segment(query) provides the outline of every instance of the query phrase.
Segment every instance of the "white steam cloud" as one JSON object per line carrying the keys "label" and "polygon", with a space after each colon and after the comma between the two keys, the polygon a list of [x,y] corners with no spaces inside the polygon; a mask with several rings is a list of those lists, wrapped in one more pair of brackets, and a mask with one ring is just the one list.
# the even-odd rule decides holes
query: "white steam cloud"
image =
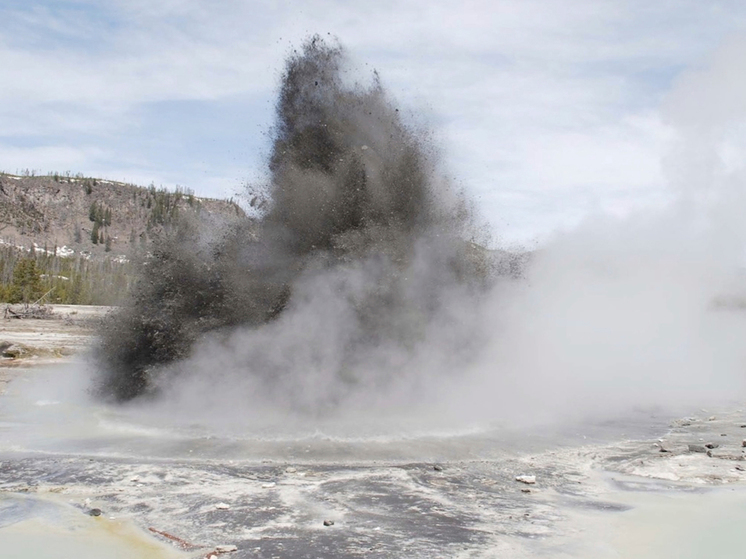
{"label": "white steam cloud", "polygon": [[[718,50],[707,67],[684,75],[669,96],[662,112],[676,139],[664,163],[673,202],[665,209],[639,212],[624,218],[598,214],[533,253],[521,278],[502,278],[480,298],[457,281],[435,291],[440,300],[410,345],[401,340],[362,344],[350,363],[349,346],[361,338],[359,303],[383,280],[375,274],[390,269],[365,259],[328,269],[307,269],[295,285],[294,300],[278,319],[260,327],[236,328],[227,335],[204,337],[187,360],[177,364],[179,376],[162,376],[160,405],[170,412],[222,425],[305,424],[331,419],[345,424],[377,417],[386,422],[439,418],[443,424],[479,421],[548,421],[618,413],[635,406],[700,405],[742,399],[746,393],[746,285],[745,262],[746,210],[746,50],[739,40]],[[421,240],[418,253],[398,279],[407,299],[424,298],[438,244]],[[286,372],[267,383],[246,369]],[[388,315],[395,320],[420,320],[403,312]]]}

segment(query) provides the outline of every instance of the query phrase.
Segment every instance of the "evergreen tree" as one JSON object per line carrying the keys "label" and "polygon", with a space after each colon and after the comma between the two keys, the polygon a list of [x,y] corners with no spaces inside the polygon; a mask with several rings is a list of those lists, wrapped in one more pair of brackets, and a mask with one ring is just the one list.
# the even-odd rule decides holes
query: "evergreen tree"
{"label": "evergreen tree", "polygon": [[85,301],[84,296],[84,292],[83,279],[81,274],[76,274],[72,280],[72,284],[70,289],[69,300],[69,304],[83,304]]}
{"label": "evergreen tree", "polygon": [[93,229],[92,227],[91,234],[91,242],[94,244],[98,244],[99,240],[99,226],[98,222],[94,222]]}
{"label": "evergreen tree", "polygon": [[33,303],[43,295],[41,283],[40,273],[36,266],[36,261],[31,257],[27,257],[17,262],[13,272],[13,280],[10,291],[9,301],[13,303],[23,302],[24,303]]}

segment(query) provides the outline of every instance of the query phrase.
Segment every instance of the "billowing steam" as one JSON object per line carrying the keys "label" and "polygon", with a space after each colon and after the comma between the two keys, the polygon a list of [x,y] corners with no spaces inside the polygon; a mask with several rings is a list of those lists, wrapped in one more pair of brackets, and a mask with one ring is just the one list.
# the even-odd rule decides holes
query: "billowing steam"
{"label": "billowing steam", "polygon": [[419,406],[418,419],[432,413],[453,425],[453,419],[538,421],[628,409],[630,405],[705,405],[713,400],[742,399],[746,391],[746,300],[743,145],[738,140],[746,119],[740,94],[721,99],[720,92],[744,66],[743,48],[724,48],[709,73],[687,76],[669,98],[669,123],[678,143],[667,162],[675,204],[621,218],[599,215],[537,250],[516,280],[515,268],[502,275],[494,256],[472,242],[476,230],[469,206],[440,176],[436,156],[424,134],[405,125],[377,78],[368,86],[350,83],[342,50],[314,38],[287,62],[277,108],[266,196],[253,199],[262,216],[219,224],[187,219],[162,239],[144,269],[132,304],[107,323],[98,352],[98,394],[119,401],[161,393],[168,405],[188,411],[215,410],[231,424],[248,410],[266,417],[276,412],[286,425],[290,410],[303,420],[333,410],[344,417],[398,416]]}
{"label": "billowing steam", "polygon": [[415,361],[423,366],[423,348],[439,338],[442,356],[463,350],[471,336],[457,319],[443,332],[452,304],[469,305],[487,284],[488,268],[486,252],[472,242],[474,227],[469,205],[438,176],[438,167],[425,136],[407,128],[376,76],[371,86],[351,84],[346,80],[344,51],[315,37],[288,60],[282,80],[269,165],[270,179],[267,200],[252,199],[252,205],[268,205],[260,219],[237,218],[231,223],[210,223],[186,218],[157,244],[152,258],[143,265],[142,276],[130,306],[107,322],[97,354],[101,375],[96,389],[101,396],[120,401],[171,389],[184,377],[211,386],[227,373],[241,397],[257,393],[314,412],[371,389],[395,382],[410,382]]}

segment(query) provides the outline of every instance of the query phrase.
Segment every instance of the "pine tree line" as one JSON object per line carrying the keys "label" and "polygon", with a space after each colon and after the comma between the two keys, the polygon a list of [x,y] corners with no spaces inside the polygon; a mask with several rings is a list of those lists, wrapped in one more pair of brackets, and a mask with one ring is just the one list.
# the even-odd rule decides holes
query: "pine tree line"
{"label": "pine tree line", "polygon": [[111,252],[111,239],[108,233],[108,228],[112,222],[112,212],[110,207],[105,207],[101,204],[94,202],[90,205],[89,214],[89,220],[94,223],[92,228],[90,237],[93,244],[100,244],[105,245],[105,252]]}
{"label": "pine tree line", "polygon": [[27,251],[21,251],[13,247],[1,247],[0,252],[0,301],[8,303],[32,303],[45,295],[44,302],[66,304],[115,305],[122,303],[130,290],[133,280],[133,266],[128,262],[122,262],[108,258],[101,260],[89,260],[83,257],[62,257]]}

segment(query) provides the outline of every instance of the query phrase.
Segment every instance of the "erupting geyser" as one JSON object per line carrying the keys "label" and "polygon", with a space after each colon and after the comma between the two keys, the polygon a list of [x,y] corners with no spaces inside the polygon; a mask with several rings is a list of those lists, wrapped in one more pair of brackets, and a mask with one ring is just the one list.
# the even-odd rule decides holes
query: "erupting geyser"
{"label": "erupting geyser", "polygon": [[277,120],[273,129],[266,202],[259,218],[239,217],[228,223],[211,223],[187,217],[157,242],[152,256],[144,265],[130,304],[106,322],[96,354],[99,371],[96,390],[103,398],[122,401],[164,390],[185,375],[210,375],[230,369],[236,378],[249,379],[249,388],[291,402],[295,409],[315,409],[336,404],[350,394],[386,385],[407,373],[434,335],[444,355],[448,344],[463,349],[469,334],[453,324],[450,334],[437,333],[449,323],[449,304],[475,299],[482,292],[489,269],[485,251],[473,243],[475,228],[468,204],[441,176],[427,137],[404,124],[375,74],[372,86],[347,83],[344,51],[314,36],[287,63],[277,104]]}

